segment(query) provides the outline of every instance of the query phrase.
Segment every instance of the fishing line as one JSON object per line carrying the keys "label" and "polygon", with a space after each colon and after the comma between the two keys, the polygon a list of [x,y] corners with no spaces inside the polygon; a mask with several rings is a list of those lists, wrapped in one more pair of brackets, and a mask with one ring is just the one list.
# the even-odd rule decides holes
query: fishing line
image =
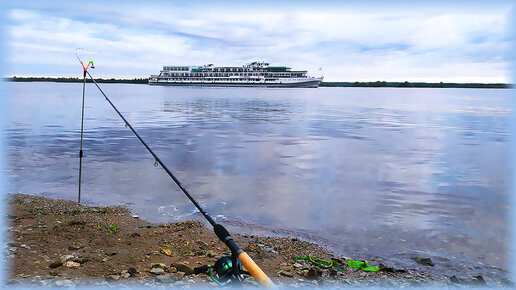
{"label": "fishing line", "polygon": [[217,224],[204,210],[195,200],[186,189],[175,176],[161,160],[147,144],[140,136],[132,126],[123,115],[116,107],[111,101],[88,71],[84,71],[88,75],[99,90],[112,107],[125,123],[125,125],[129,128],[145,147],[154,158],[156,163],[160,165],[174,181],[177,185],[201,213],[208,221],[214,228]]}

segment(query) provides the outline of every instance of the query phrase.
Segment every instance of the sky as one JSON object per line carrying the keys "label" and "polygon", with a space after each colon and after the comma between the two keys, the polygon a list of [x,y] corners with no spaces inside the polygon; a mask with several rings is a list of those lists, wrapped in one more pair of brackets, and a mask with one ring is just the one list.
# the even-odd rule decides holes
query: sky
{"label": "sky", "polygon": [[87,1],[12,1],[4,7],[5,64],[2,73],[6,76],[54,76],[81,77],[82,69],[74,53],[86,61],[93,60],[96,67],[93,76],[108,78],[145,78],[152,74],[157,74],[164,65],[191,65],[240,66],[251,61],[265,61],[272,65],[287,66],[297,70],[308,70],[310,76],[325,76],[325,81],[398,81],[511,83],[510,47],[515,34],[511,30],[511,13],[515,1],[453,1],[452,5],[444,1],[426,3],[422,1],[366,1],[356,4],[350,1],[238,1],[108,1]]}

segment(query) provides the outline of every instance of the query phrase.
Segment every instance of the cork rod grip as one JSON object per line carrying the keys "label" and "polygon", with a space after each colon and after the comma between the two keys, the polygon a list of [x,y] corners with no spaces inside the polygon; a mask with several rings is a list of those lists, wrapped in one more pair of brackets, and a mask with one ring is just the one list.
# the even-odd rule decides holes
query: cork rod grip
{"label": "cork rod grip", "polygon": [[238,255],[238,258],[242,264],[248,271],[257,281],[261,286],[268,287],[273,287],[274,285],[270,279],[267,276],[245,252],[243,252]]}

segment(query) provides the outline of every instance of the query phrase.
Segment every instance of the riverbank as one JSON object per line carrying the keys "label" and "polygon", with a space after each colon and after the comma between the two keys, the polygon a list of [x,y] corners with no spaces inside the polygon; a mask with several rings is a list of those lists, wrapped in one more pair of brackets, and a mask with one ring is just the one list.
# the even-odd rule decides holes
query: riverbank
{"label": "riverbank", "polygon": [[[513,84],[499,83],[445,83],[441,82],[437,83],[417,82],[396,82],[377,81],[373,82],[322,82],[319,87],[383,87],[406,88],[477,88],[500,89],[505,89],[512,88]],[[76,83],[82,83],[83,79],[79,78],[49,77],[15,77],[5,78],[6,81],[15,82],[53,82]],[[141,84],[148,84],[148,78],[119,79],[113,78],[108,79],[98,78],[95,80],[99,83],[118,83]],[[92,83],[91,79],[87,79],[85,82]]]}
{"label": "riverbank", "polygon": [[[7,281],[9,285],[28,284],[40,286],[93,285],[115,286],[119,284],[154,287],[160,285],[177,287],[196,286],[216,286],[215,282],[205,274],[192,274],[194,267],[214,263],[222,255],[229,254],[224,244],[217,239],[213,232],[199,222],[191,221],[169,224],[151,224],[131,214],[127,209],[120,207],[94,207],[80,205],[72,201],[59,200],[30,195],[14,194],[8,196],[7,203],[8,213],[7,250],[11,268]],[[481,273],[473,277],[440,276],[421,270],[399,268],[395,265],[384,265],[369,261],[371,265],[379,267],[379,272],[356,270],[346,265],[349,259],[361,261],[361,257],[338,257],[316,245],[290,237],[278,238],[233,234],[234,239],[257,263],[275,284],[287,286],[368,286],[394,287],[405,286],[445,287],[451,285],[467,285],[510,286],[510,282],[485,280]],[[329,267],[304,260],[296,260],[292,258],[308,255],[335,262]],[[245,285],[258,285],[251,276],[245,275]],[[432,261],[423,257],[420,262],[429,266]]]}

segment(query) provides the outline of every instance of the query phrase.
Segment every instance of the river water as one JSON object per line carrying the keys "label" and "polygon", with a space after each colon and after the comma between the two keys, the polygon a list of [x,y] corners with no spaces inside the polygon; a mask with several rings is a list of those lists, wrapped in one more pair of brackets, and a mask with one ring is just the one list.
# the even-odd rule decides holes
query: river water
{"label": "river water", "polygon": [[[431,257],[436,263],[435,271],[500,274],[507,265],[510,174],[509,130],[513,90],[475,89],[369,88],[334,88],[300,89],[165,87],[127,84],[101,84],[102,88],[143,138],[209,213],[233,231],[298,237],[325,245],[338,254],[370,257],[409,267],[418,267],[411,257]],[[82,84],[38,83],[7,83],[8,125],[3,129],[8,148],[7,157],[9,191],[75,200],[77,196]],[[87,84],[86,97],[82,198],[83,204],[100,205],[122,204],[131,208],[133,213],[153,222],[170,222],[188,219],[199,219],[200,215],[161,168],[154,166],[154,160],[119,118],[92,84]]]}

